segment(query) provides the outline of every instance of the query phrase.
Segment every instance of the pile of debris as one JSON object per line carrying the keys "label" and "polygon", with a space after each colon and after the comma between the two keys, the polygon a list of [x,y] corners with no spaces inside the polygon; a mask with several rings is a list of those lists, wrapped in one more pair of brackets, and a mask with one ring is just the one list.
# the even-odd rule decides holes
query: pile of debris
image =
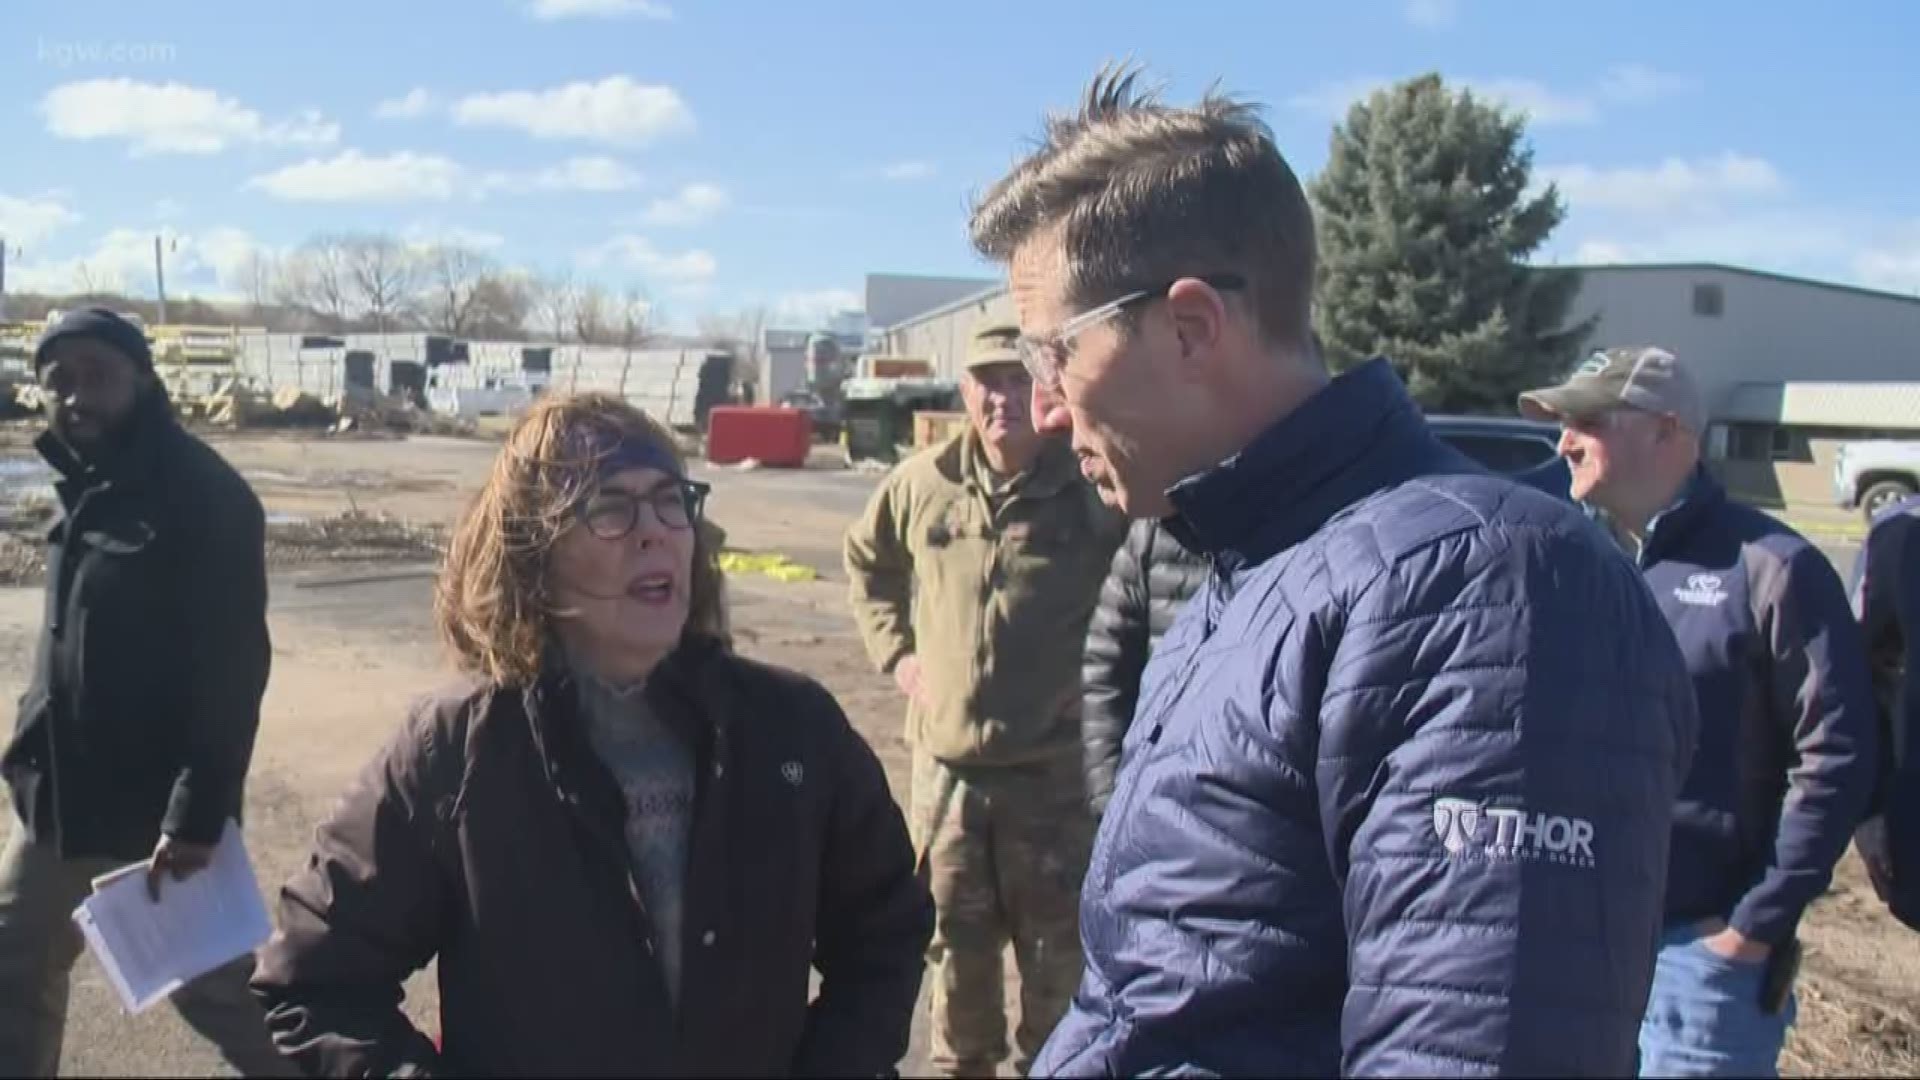
{"label": "pile of debris", "polygon": [[0,532],[0,586],[38,585],[45,580],[45,561],[46,543],[44,534],[8,532]]}
{"label": "pile of debris", "polygon": [[[352,511],[338,515],[313,519],[270,520],[267,527],[266,560],[270,569],[304,568],[322,564],[350,564],[437,563],[443,555],[446,538],[445,529],[406,521],[387,515]],[[36,586],[44,583],[46,570],[46,540],[44,527],[0,529],[0,586]]]}
{"label": "pile of debris", "polygon": [[438,562],[444,551],[446,536],[444,528],[407,521],[393,516],[356,510],[325,518],[270,521],[267,531],[267,563],[274,567],[308,566],[318,563],[347,563]]}
{"label": "pile of debris", "polygon": [[[318,429],[339,432],[367,430],[458,436],[474,434],[475,425],[471,420],[433,413],[404,393],[384,394],[362,387],[351,387],[344,393],[321,396],[290,386],[266,394],[240,379],[228,378],[217,383],[207,392],[197,392],[185,385],[169,385],[169,392],[181,419],[218,427],[263,429],[284,428]],[[26,413],[42,413],[46,394],[39,385],[28,383],[14,388],[13,402]]]}

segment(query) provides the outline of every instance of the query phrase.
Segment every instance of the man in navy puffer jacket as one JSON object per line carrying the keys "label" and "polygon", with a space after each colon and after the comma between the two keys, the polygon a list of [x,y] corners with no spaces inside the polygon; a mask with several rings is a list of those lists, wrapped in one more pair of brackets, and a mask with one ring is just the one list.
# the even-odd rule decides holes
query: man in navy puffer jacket
{"label": "man in navy puffer jacket", "polygon": [[1673,802],[1690,757],[1697,719],[1677,644],[1631,563],[1569,504],[1486,473],[1433,437],[1392,368],[1379,359],[1332,379],[1310,337],[1314,226],[1302,189],[1251,109],[1212,95],[1193,108],[1169,108],[1121,73],[1096,80],[1078,114],[1050,121],[1044,145],[983,196],[971,224],[976,247],[1007,266],[1042,429],[1070,435],[1084,472],[1108,501],[1135,517],[1157,517],[1210,562],[1209,580],[1155,649],[1084,886],[1081,929],[1087,965],[1075,1002],[1033,1068],[1037,1075],[1623,1075],[1631,1072],[1658,939]]}

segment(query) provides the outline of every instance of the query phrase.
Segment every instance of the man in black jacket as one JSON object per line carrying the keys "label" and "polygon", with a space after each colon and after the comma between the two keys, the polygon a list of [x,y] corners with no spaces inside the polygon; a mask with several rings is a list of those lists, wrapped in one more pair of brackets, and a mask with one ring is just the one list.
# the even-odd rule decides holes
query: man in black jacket
{"label": "man in black jacket", "polygon": [[1115,786],[1124,739],[1135,711],[1141,679],[1151,653],[1184,604],[1204,585],[1208,571],[1206,559],[1185,549],[1156,519],[1134,521],[1124,543],[1116,552],[1091,623],[1082,668],[1083,697],[1082,734],[1089,803],[1096,818],[1102,815]]}
{"label": "man in black jacket", "polygon": [[1879,707],[1881,756],[1877,790],[1867,819],[1856,832],[1856,843],[1877,893],[1897,920],[1920,931],[1920,779],[1912,748],[1920,730],[1920,496],[1909,498],[1877,515],[1855,564],[1852,590],[1854,608],[1864,634]]}
{"label": "man in black jacket", "polygon": [[[71,968],[83,944],[70,916],[98,874],[151,857],[147,884],[154,893],[203,869],[230,821],[236,829],[270,663],[262,506],[243,479],[214,452],[175,423],[143,330],[109,310],[72,311],[47,331],[35,354],[36,375],[47,392],[52,423],[35,445],[58,475],[55,486],[63,512],[49,532],[45,621],[31,685],[19,702],[14,738],[0,759],[15,817],[0,864],[0,1076],[54,1075],[59,1068]],[[253,965],[249,955],[178,989],[172,998],[181,1016],[246,1076],[295,1075],[291,1065],[274,1052],[247,984]]]}

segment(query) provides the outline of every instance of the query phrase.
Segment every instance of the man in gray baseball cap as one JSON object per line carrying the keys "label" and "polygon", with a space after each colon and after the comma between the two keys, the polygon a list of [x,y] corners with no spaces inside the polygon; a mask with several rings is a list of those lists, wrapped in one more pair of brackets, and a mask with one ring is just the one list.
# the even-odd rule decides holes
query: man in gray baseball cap
{"label": "man in gray baseball cap", "polygon": [[1878,734],[1864,645],[1840,580],[1826,558],[1788,526],[1730,498],[1701,462],[1701,434],[1707,423],[1703,397],[1682,363],[1670,351],[1640,347],[1598,351],[1562,385],[1520,394],[1522,412],[1563,425],[1560,449],[1570,464],[1572,496],[1611,525],[1624,548],[1633,553],[1686,658],[1700,714],[1699,747],[1675,808],[1663,936],[1640,1038],[1641,1076],[1776,1075],[1777,1058],[1795,1014],[1796,927],[1807,905],[1823,892],[1871,793]]}
{"label": "man in gray baseball cap", "polygon": [[1687,370],[1671,352],[1657,348],[1612,348],[1596,352],[1562,385],[1521,394],[1520,409],[1531,418],[1557,420],[1564,416],[1593,416],[1618,407],[1634,408],[1650,413],[1671,415],[1696,436],[1704,430],[1707,417],[1699,389]]}

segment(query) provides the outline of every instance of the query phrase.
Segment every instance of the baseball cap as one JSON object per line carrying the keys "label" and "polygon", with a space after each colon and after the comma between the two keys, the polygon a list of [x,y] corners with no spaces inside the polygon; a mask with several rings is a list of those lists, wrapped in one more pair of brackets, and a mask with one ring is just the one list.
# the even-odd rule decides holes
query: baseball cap
{"label": "baseball cap", "polygon": [[1566,417],[1584,418],[1596,416],[1620,405],[1655,413],[1673,414],[1689,431],[1704,432],[1706,417],[1702,396],[1689,372],[1671,352],[1655,347],[1621,347],[1596,351],[1561,385],[1528,391],[1519,394],[1519,410],[1530,419],[1554,421]]}
{"label": "baseball cap", "polygon": [[987,367],[1005,364],[1021,365],[1022,361],[1017,346],[1020,332],[1017,325],[1005,322],[989,321],[978,325],[972,334],[964,364],[965,370],[972,371]]}

